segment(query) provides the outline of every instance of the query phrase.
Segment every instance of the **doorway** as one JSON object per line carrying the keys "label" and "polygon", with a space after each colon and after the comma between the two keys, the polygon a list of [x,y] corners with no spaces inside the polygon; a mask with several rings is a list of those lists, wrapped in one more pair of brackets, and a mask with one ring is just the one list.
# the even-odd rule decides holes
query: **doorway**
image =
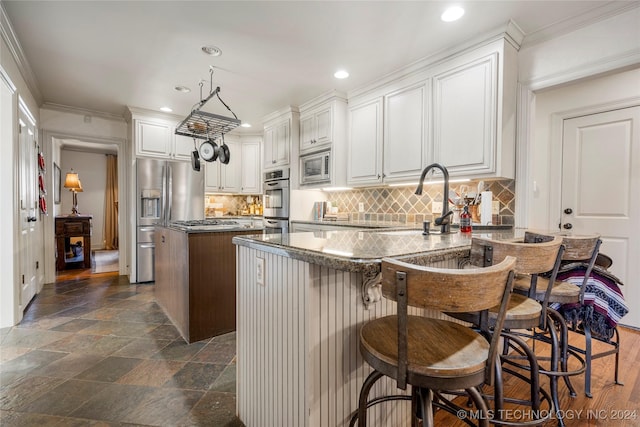
{"label": "doorway", "polygon": [[[118,215],[117,145],[109,144],[101,144],[69,139],[53,140],[60,147],[59,158],[63,177],[67,174],[73,174],[81,184],[81,190],[75,194],[71,191],[63,189],[56,215],[67,215],[74,211],[79,215],[90,217],[91,231],[90,248],[81,247],[87,244],[87,240],[80,237],[71,237],[65,247],[71,262],[62,263],[58,262],[58,266],[63,265],[65,270],[72,269],[88,269],[87,274],[94,273],[119,272]],[[91,253],[91,259],[86,262],[73,263],[74,255],[84,253]],[[56,275],[58,280],[61,272],[60,267]]]}
{"label": "doorway", "polygon": [[[104,158],[106,154],[115,154],[117,161],[117,186],[120,190],[117,195],[117,223],[118,251],[116,260],[112,252],[106,259],[98,259],[97,265],[95,252],[105,250],[103,228],[100,224],[100,238],[93,232],[91,240],[93,250],[91,268],[62,271],[69,273],[88,275],[99,273],[103,274],[115,268],[115,272],[109,274],[128,275],[127,226],[127,171],[125,159],[126,141],[118,138],[98,138],[44,131],[44,139],[50,150],[50,156],[56,164],[60,165],[62,182],[72,167],[78,173],[84,190],[78,194],[78,212],[92,215],[104,209],[105,187],[103,177],[101,183],[92,183],[96,175],[102,176],[105,172],[95,173],[95,168],[85,161],[92,156]],[[69,215],[72,210],[72,194],[62,186],[59,204],[55,204],[45,226],[45,236],[55,236],[54,218],[58,215]],[[57,280],[60,272],[56,270],[55,239],[46,237],[45,242],[46,276],[45,283],[53,283]],[[100,208],[95,208],[94,200],[99,200]],[[63,150],[68,161],[62,162]],[[97,231],[95,223],[93,231]],[[109,268],[100,268],[101,265]]]}

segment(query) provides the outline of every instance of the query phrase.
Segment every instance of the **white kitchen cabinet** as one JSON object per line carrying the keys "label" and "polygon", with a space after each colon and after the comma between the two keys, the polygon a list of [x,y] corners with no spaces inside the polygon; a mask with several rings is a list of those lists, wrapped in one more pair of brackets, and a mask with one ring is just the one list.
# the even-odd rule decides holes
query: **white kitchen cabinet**
{"label": "white kitchen cabinet", "polygon": [[371,101],[349,107],[349,126],[347,176],[347,186],[375,185],[382,182],[383,135],[383,98],[379,97]]}
{"label": "white kitchen cabinet", "polygon": [[329,180],[318,183],[312,183],[302,184],[302,178],[300,184],[304,188],[346,187],[347,181],[347,99],[345,94],[332,90],[306,102],[300,106],[300,139],[299,150],[301,158],[299,164],[302,171],[303,156],[314,155],[320,152],[330,152],[328,170]]}
{"label": "white kitchen cabinet", "polygon": [[416,181],[423,169],[435,161],[447,167],[451,176],[470,178],[515,178],[515,142],[517,67],[517,51],[512,42],[502,37],[477,47],[456,53],[434,64],[425,64],[423,69],[378,86],[363,88],[350,99],[348,151],[348,186],[371,186],[386,183]]}
{"label": "white kitchen cabinet", "polygon": [[265,146],[265,156],[264,167],[268,168],[272,167],[285,166],[289,164],[289,152],[291,129],[291,122],[288,118],[282,121],[265,128],[264,140]]}
{"label": "white kitchen cabinet", "polygon": [[333,141],[333,118],[334,108],[332,103],[331,103],[313,111],[301,113],[300,118],[300,150],[301,154],[320,150],[330,148]]}
{"label": "white kitchen cabinet", "polygon": [[160,122],[143,120],[135,120],[136,155],[140,156],[159,157],[167,158],[171,156],[172,148],[172,137],[171,128],[168,124]]}
{"label": "white kitchen cabinet", "polygon": [[509,44],[501,43],[495,51],[478,58],[463,57],[449,62],[447,68],[433,78],[433,97],[434,101],[433,134],[434,160],[446,166],[451,176],[498,176],[506,178],[514,178],[515,154],[514,148],[515,98],[515,49]]}
{"label": "white kitchen cabinet", "polygon": [[181,135],[174,134],[174,146],[173,155],[174,159],[179,160],[191,161],[192,152],[196,149],[196,145],[198,148],[203,141],[204,140],[197,139],[194,145],[194,138]]}
{"label": "white kitchen cabinet", "polygon": [[383,178],[385,182],[392,182],[418,178],[425,165],[429,161],[426,129],[428,118],[428,81],[423,81],[416,84],[395,91],[385,96],[383,157]]}
{"label": "white kitchen cabinet", "polygon": [[247,194],[261,194],[262,190],[261,145],[260,141],[243,141],[241,145],[242,154],[241,155],[242,160],[241,175],[241,192]]}
{"label": "white kitchen cabinet", "polygon": [[210,162],[202,161],[205,167],[205,192],[211,192],[240,193],[241,189],[242,171],[242,153],[240,141],[228,141],[229,137],[225,137],[227,146],[229,147],[230,155],[230,160],[228,164],[222,164],[219,159],[214,162]]}
{"label": "white kitchen cabinet", "polygon": [[[193,138],[175,134],[176,125],[184,118],[181,117],[133,107],[129,107],[127,111],[127,120],[130,125],[129,131],[132,138],[136,157],[148,157],[171,160],[187,161],[191,161],[191,154],[195,148]],[[198,147],[202,140],[197,140]]]}

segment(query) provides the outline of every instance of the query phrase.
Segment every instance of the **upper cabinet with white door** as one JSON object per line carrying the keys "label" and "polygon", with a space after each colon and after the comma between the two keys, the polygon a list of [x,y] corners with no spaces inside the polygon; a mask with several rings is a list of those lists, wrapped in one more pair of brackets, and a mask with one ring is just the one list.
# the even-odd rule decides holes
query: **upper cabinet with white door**
{"label": "upper cabinet with white door", "polygon": [[201,161],[205,168],[205,193],[227,193],[260,194],[262,190],[261,185],[261,140],[259,136],[239,136],[226,135],[225,140],[230,152],[230,160],[228,164],[223,164],[218,160],[211,162]]}
{"label": "upper cabinet with white door", "polygon": [[306,103],[300,106],[300,154],[303,155],[308,153],[330,149],[334,141],[340,144],[344,144],[344,132],[346,120],[346,97],[336,92],[330,92]]}
{"label": "upper cabinet with white door", "polygon": [[432,129],[434,161],[446,165],[451,176],[490,177],[515,178],[515,113],[517,74],[517,52],[514,46],[502,39],[446,62],[436,69],[433,79],[433,125]]}
{"label": "upper cabinet with white door", "polygon": [[299,113],[297,108],[293,107],[289,107],[285,109],[275,112],[264,118],[264,170],[289,166],[292,158],[296,159],[298,151],[299,131]]}
{"label": "upper cabinet with white door", "polygon": [[384,134],[383,149],[384,154],[383,165],[383,177],[386,182],[391,182],[409,179],[419,175],[428,161],[427,154],[427,123],[428,83],[423,81],[395,91],[385,96]]}
{"label": "upper cabinet with white door", "polygon": [[432,58],[416,63],[379,83],[349,94],[348,186],[369,186],[383,183],[416,181],[424,167],[436,161],[447,167],[451,176],[474,178],[513,178],[515,173],[515,115],[517,76],[517,47],[522,35],[510,25],[506,32],[462,50],[438,59]]}
{"label": "upper cabinet with white door", "polygon": [[229,149],[230,155],[228,164],[221,163],[219,159],[213,162],[201,161],[205,168],[205,192],[218,192],[239,193],[241,189],[242,169],[242,155],[241,144],[239,138],[228,136],[225,136],[225,142]]}
{"label": "upper cabinet with white door", "polygon": [[136,157],[149,157],[172,160],[189,161],[195,146],[192,138],[179,135],[175,135],[175,130],[176,124],[182,119],[177,116],[169,115],[146,110],[128,107],[128,118],[131,124]]}
{"label": "upper cabinet with white door", "polygon": [[383,124],[383,98],[379,97],[359,104],[349,106],[349,125],[347,162],[347,185],[356,186],[382,184]]}
{"label": "upper cabinet with white door", "polygon": [[262,193],[262,152],[261,141],[259,137],[244,137],[243,135],[241,146],[242,167],[241,170],[241,192],[247,194],[258,194]]}
{"label": "upper cabinet with white door", "polygon": [[[336,91],[330,91],[315,98],[305,103],[300,106],[300,182],[301,188],[332,187],[342,187],[346,186],[347,160],[347,102],[346,95]],[[315,170],[317,165],[321,165],[320,179],[309,178],[309,169]],[[319,160],[323,154],[324,161]]]}

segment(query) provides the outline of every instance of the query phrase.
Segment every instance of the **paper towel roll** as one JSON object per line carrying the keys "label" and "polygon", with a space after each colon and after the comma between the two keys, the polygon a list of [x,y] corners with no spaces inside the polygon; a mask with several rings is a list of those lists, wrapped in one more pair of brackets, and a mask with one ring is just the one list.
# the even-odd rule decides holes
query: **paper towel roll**
{"label": "paper towel roll", "polygon": [[483,191],[481,194],[480,217],[482,225],[492,225],[492,191]]}

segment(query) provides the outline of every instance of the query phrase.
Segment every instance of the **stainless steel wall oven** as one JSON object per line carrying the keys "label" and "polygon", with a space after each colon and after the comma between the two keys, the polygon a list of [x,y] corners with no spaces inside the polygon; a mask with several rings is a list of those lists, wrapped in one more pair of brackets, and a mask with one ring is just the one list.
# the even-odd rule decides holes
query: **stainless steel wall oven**
{"label": "stainless steel wall oven", "polygon": [[290,200],[289,169],[281,169],[264,173],[264,182],[263,187],[264,191],[263,198],[263,210],[265,233],[288,233],[288,227]]}

